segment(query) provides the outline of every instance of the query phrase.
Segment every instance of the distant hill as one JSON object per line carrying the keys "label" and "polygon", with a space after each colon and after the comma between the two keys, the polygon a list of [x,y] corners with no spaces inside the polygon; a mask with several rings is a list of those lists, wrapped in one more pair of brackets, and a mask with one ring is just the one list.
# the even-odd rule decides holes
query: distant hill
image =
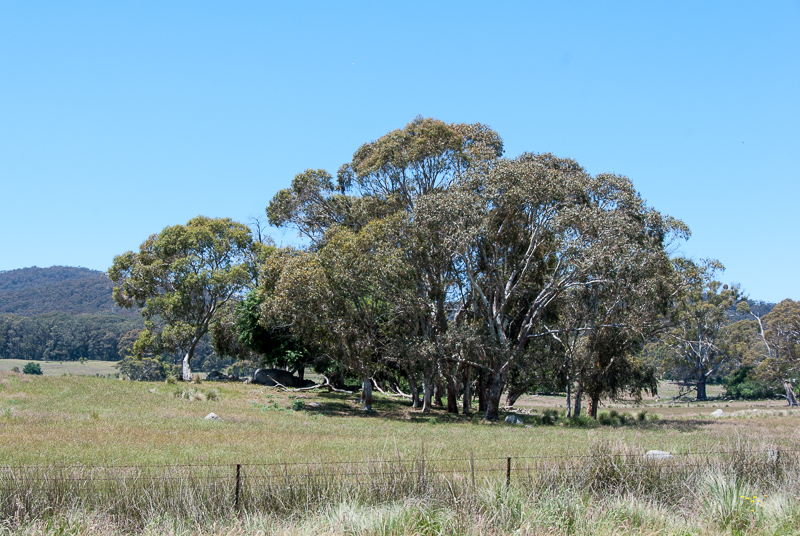
{"label": "distant hill", "polygon": [[0,272],[0,314],[7,313],[25,316],[32,316],[50,313],[91,314],[113,313],[129,316],[139,312],[121,309],[114,304],[112,298],[113,284],[104,272],[82,268],[55,266],[48,268],[32,267]]}
{"label": "distant hill", "polygon": [[[48,268],[32,267],[0,272],[0,359],[14,359],[60,361],[73,361],[81,359],[114,361],[123,358],[145,325],[139,309],[128,310],[117,307],[112,300],[113,284],[104,272],[83,268],[56,266]],[[214,356],[210,346],[204,341],[195,353],[194,368],[200,371],[206,366],[220,368],[219,360]]]}
{"label": "distant hill", "polygon": [[[774,303],[758,300],[746,299],[752,313],[759,317],[762,317],[766,315],[773,309],[776,304]],[[735,305],[726,311],[726,316],[733,322],[737,322],[743,320],[753,320],[752,316],[748,314],[742,314],[738,313]]]}

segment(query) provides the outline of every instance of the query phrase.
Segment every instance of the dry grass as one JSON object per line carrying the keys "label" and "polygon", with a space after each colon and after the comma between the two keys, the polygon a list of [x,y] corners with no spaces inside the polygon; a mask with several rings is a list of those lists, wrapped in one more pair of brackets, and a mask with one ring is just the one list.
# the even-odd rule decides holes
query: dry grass
{"label": "dry grass", "polygon": [[[98,374],[102,376],[115,375],[118,371],[115,366],[117,361],[106,361],[88,360],[83,363],[76,361],[36,361],[40,366],[44,376],[60,376],[65,374],[84,375],[94,376]],[[21,371],[30,360],[10,359],[0,359],[0,371],[10,371],[16,366]]]}
{"label": "dry grass", "polygon": [[[614,428],[526,427],[483,423],[477,416],[449,415],[439,410],[424,415],[395,399],[376,397],[375,413],[367,415],[361,411],[354,395],[319,392],[292,393],[248,384],[205,383],[192,389],[217,392],[217,401],[175,397],[176,387],[164,383],[128,382],[92,377],[32,377],[0,372],[0,461],[10,464],[77,463],[95,465],[122,463],[241,463],[310,460],[345,460],[388,457],[397,454],[411,457],[424,450],[430,457],[474,454],[479,457],[585,453],[589,444],[610,436],[641,452],[652,449],[688,452],[723,449],[741,443],[792,446],[800,439],[800,413],[770,407],[771,412],[745,413],[719,419],[708,416],[713,407],[700,408],[704,414],[676,414],[650,407],[648,411],[661,414],[661,420]],[[292,404],[299,395],[305,404],[321,403],[320,410],[291,411]],[[202,418],[213,411],[225,421],[208,422]],[[749,406],[739,405],[724,410],[746,411]],[[532,406],[539,410],[550,405]]]}
{"label": "dry grass", "polygon": [[[373,414],[363,414],[354,395],[317,392],[292,393],[254,385],[205,382],[200,385],[128,382],[88,376],[33,377],[0,372],[0,463],[6,466],[38,465],[30,471],[58,475],[51,466],[74,463],[79,471],[98,471],[85,466],[132,465],[137,472],[161,471],[140,466],[169,464],[177,490],[144,478],[120,481],[117,473],[109,472],[110,484],[49,480],[55,487],[37,499],[31,486],[14,489],[31,492],[26,510],[6,500],[0,519],[0,534],[119,534],[123,533],[226,534],[617,534],[794,534],[800,524],[798,460],[783,457],[783,472],[773,472],[764,453],[775,445],[792,450],[800,438],[800,412],[790,412],[776,402],[721,404],[728,417],[710,418],[715,404],[663,407],[663,401],[615,403],[614,410],[631,413],[631,425],[611,427],[515,426],[437,411],[423,415],[399,400],[377,396]],[[339,472],[352,476],[348,482],[325,470],[303,469],[299,483],[266,474],[266,462],[344,462]],[[678,460],[701,460],[703,465],[684,463],[674,470],[642,463],[642,453],[653,448],[685,455]],[[478,459],[475,489],[466,459],[515,457],[511,490],[504,490],[503,460],[490,461],[492,471],[481,471]],[[245,463],[243,509],[240,516],[231,515],[232,465]],[[559,397],[529,397],[520,404],[536,415],[564,403]],[[416,461],[403,470],[385,470],[391,461],[428,459],[429,479],[421,484]],[[754,517],[741,497],[769,495],[763,512]],[[592,455],[591,459],[535,461],[524,457]],[[463,458],[446,469],[443,479],[435,470],[439,458]],[[662,415],[660,420],[637,422],[632,416],[642,409]],[[733,456],[704,459],[703,452],[731,451]],[[181,469],[174,464],[210,464],[212,468]],[[203,419],[211,411],[225,419],[221,423]],[[291,410],[300,396],[307,410]],[[366,459],[372,474],[358,476]],[[535,415],[522,415],[529,424],[537,420]],[[178,390],[202,395],[175,396]],[[3,498],[10,497],[6,481]],[[88,500],[92,496],[114,500]]]}

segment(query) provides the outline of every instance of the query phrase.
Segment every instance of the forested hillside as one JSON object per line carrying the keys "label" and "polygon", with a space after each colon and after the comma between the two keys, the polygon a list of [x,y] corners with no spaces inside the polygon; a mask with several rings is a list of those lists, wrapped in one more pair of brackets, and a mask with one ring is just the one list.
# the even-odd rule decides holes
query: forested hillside
{"label": "forested hillside", "polygon": [[[55,266],[47,268],[32,267],[0,272],[0,358],[15,359],[60,361],[91,360],[118,360],[123,358],[145,325],[138,309],[123,309],[115,305],[112,298],[113,284],[104,272],[77,267]],[[208,344],[204,340],[198,348],[200,370],[204,370],[203,365],[218,366]]]}
{"label": "forested hillside", "polygon": [[125,347],[129,346],[144,324],[136,311],[123,310],[115,306],[111,297],[113,285],[104,272],[83,268],[57,266],[48,268],[33,267],[0,272],[0,357],[36,360],[76,360],[81,359],[118,360]]}
{"label": "forested hillside", "polygon": [[138,316],[138,312],[122,309],[114,305],[111,295],[113,285],[104,272],[81,268],[57,266],[48,268],[40,268],[36,267],[0,272],[0,313],[10,313],[23,316],[31,316],[49,313],[93,314],[104,313],[113,313],[128,316]]}

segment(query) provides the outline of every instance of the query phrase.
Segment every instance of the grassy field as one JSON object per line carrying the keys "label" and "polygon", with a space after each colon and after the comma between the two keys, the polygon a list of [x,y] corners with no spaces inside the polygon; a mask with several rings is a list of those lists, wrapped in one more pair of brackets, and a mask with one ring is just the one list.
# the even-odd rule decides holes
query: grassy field
{"label": "grassy field", "polygon": [[[626,426],[537,426],[543,411],[563,406],[563,399],[554,397],[524,397],[519,403],[522,419],[532,427],[482,422],[478,416],[449,415],[438,409],[427,415],[409,408],[405,401],[377,395],[374,414],[360,411],[356,395],[311,391],[291,392],[255,385],[204,382],[200,385],[132,382],[93,376],[63,375],[30,376],[0,371],[0,461],[4,466],[77,464],[81,466],[203,464],[259,464],[279,462],[351,462],[417,459],[553,456],[577,456],[613,452],[638,459],[646,450],[657,449],[685,455],[721,451],[741,453],[739,461],[725,461],[710,474],[700,474],[689,464],[671,479],[681,500],[669,499],[673,492],[659,491],[657,496],[605,491],[600,499],[585,488],[541,483],[505,491],[486,485],[478,491],[459,492],[453,483],[427,496],[411,494],[383,490],[374,504],[356,488],[308,507],[290,512],[289,521],[275,522],[268,512],[234,519],[189,515],[180,526],[188,533],[249,533],[255,531],[286,534],[440,534],[448,527],[461,534],[591,534],[596,522],[611,523],[603,534],[614,534],[638,515],[649,529],[627,530],[632,534],[728,534],[732,524],[710,526],[713,516],[696,521],[711,479],[720,479],[724,501],[744,504],[742,496],[771,493],[782,498],[770,518],[756,524],[748,517],[746,534],[787,534],[782,519],[800,521],[800,501],[784,490],[800,486],[794,466],[774,485],[763,474],[751,483],[746,473],[727,474],[752,456],[763,461],[770,448],[794,449],[800,439],[800,411],[791,411],[779,401],[687,403],[666,398],[608,403],[604,408],[628,415]],[[34,516],[21,524],[11,524],[13,532],[58,533],[49,519]],[[103,511],[83,511],[70,525],[60,513],[59,521],[87,533]],[[136,531],[162,532],[168,520],[152,512],[137,521]],[[572,504],[573,529],[562,528],[557,506]],[[486,515],[480,522],[460,524],[462,505],[472,515]],[[580,482],[597,482],[593,468],[583,468]],[[498,521],[503,509],[514,507],[516,521]],[[427,515],[441,531],[418,528]],[[699,488],[693,497],[683,488],[691,481]],[[112,522],[97,534],[122,530]],[[401,532],[403,518],[417,531]],[[551,498],[543,503],[530,494],[545,493]],[[721,419],[709,416],[717,407],[726,413]],[[607,517],[612,511],[622,521],[616,526]],[[380,519],[396,528],[380,531]],[[224,420],[204,420],[211,411]],[[651,417],[636,418],[643,410]]]}
{"label": "grassy field", "polygon": [[[117,361],[100,361],[88,360],[83,363],[76,361],[35,361],[40,365],[43,375],[48,376],[61,376],[67,374],[96,376],[97,375],[103,376],[114,375],[119,371],[115,368]],[[29,361],[16,359],[0,359],[0,371],[11,371],[15,366],[20,372]]]}

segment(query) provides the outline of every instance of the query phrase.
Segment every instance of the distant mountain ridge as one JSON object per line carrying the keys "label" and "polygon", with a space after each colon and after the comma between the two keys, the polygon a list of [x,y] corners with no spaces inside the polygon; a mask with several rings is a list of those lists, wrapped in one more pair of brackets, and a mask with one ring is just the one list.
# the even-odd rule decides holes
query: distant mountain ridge
{"label": "distant mountain ridge", "polygon": [[0,314],[14,314],[22,316],[32,316],[50,313],[91,314],[101,314],[108,313],[128,315],[134,315],[139,313],[122,309],[114,305],[112,297],[113,284],[104,272],[83,268],[60,266],[54,266],[47,268],[32,267],[0,272]]}

